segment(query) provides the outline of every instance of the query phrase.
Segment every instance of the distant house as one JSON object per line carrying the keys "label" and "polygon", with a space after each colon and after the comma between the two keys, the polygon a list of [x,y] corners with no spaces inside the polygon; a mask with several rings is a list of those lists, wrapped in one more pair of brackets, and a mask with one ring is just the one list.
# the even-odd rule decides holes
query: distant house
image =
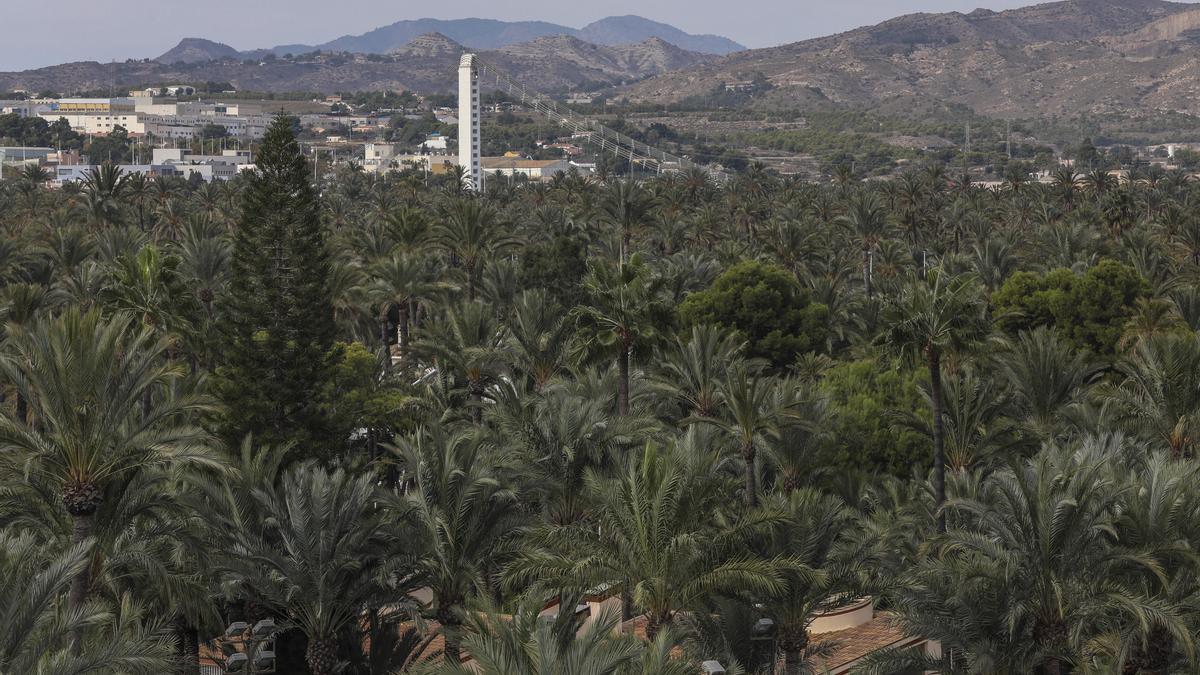
{"label": "distant house", "polygon": [[566,173],[570,168],[570,164],[565,160],[533,160],[516,157],[485,157],[480,159],[482,170],[486,173],[494,175],[513,176],[522,175],[532,180],[548,180],[558,173]]}
{"label": "distant house", "polygon": [[428,151],[438,150],[443,151],[447,150],[447,137],[440,134],[440,133],[435,132],[428,135],[425,141],[420,144],[421,148]]}

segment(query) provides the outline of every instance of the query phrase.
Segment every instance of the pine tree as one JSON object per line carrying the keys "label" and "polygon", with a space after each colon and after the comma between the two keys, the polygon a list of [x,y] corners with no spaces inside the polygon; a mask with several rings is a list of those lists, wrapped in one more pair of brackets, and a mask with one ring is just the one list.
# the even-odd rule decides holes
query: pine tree
{"label": "pine tree", "polygon": [[328,283],[330,260],[319,215],[319,201],[288,117],[279,114],[269,128],[258,156],[257,172],[249,176],[242,200],[242,211],[234,238],[230,280],[221,327],[222,350],[217,389],[226,409],[222,433],[233,448],[248,432],[263,444],[297,443],[308,455],[322,450],[330,432],[324,403],[332,367],[335,332],[331,295]]}

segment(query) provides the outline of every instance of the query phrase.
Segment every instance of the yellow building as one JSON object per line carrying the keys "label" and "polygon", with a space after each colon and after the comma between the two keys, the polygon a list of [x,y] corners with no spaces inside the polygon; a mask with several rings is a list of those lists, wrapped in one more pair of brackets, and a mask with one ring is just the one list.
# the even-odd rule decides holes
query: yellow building
{"label": "yellow building", "polygon": [[58,112],[67,113],[100,114],[123,113],[134,113],[136,104],[134,100],[130,98],[97,99],[81,98],[68,98],[60,100],[54,110]]}

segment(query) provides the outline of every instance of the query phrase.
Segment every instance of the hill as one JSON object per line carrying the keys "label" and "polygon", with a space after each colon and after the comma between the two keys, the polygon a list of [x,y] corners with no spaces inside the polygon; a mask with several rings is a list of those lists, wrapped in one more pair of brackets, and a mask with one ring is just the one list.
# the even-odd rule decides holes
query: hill
{"label": "hill", "polygon": [[440,34],[462,45],[473,49],[490,50],[547,36],[574,33],[574,29],[545,22],[510,22],[488,19],[437,20],[425,19],[400,21],[356,36],[346,35],[326,43],[310,46],[291,45],[278,47],[271,50],[281,55],[287,51],[299,53],[317,50],[362,53],[388,53],[423,35],[434,33]]}
{"label": "hill", "polygon": [[[109,64],[78,62],[21,72],[0,73],[0,91],[18,89],[68,93],[107,88],[113,84],[122,90],[173,83],[228,82],[238,89],[265,92],[311,92],[330,93],[352,91],[406,90],[447,93],[456,90],[458,59],[464,47],[443,34],[420,35],[386,55],[330,53],[283,58],[248,59],[241,55],[206,61],[184,58],[188,54],[180,51],[174,58]],[[704,63],[716,57],[683,50],[656,38],[632,45],[605,46],[586,43],[574,37],[557,36],[542,38],[492,51],[480,51],[480,56],[536,89],[553,92],[632,82],[672,70]]]}
{"label": "hill", "polygon": [[692,35],[672,26],[631,15],[601,19],[581,29],[540,21],[505,21],[475,18],[454,20],[424,19],[399,21],[359,35],[348,35],[320,44],[290,44],[240,53],[227,45],[197,38],[188,38],[155,60],[165,63],[193,63],[235,57],[257,58],[268,51],[278,56],[307,54],[315,51],[384,54],[395,52],[423,35],[437,34],[465,47],[476,50],[494,50],[552,36],[568,36],[599,45],[613,46],[639,43],[652,38],[661,39],[683,50],[707,54],[724,55],[746,48],[728,38],[712,35]]}
{"label": "hill", "polygon": [[185,38],[175,47],[155,59],[157,61],[168,64],[181,63],[199,63],[224,59],[241,57],[241,52],[228,45],[200,38]]}
{"label": "hill", "polygon": [[795,105],[818,98],[861,106],[897,99],[931,99],[967,105],[984,114],[1011,116],[1129,113],[1151,109],[1199,112],[1200,70],[1194,68],[1200,47],[1194,28],[1200,26],[1200,12],[1195,5],[1152,0],[1069,0],[1001,12],[979,10],[969,13],[914,14],[844,33],[772,48],[743,51],[681,73],[656,77],[628,89],[632,99],[664,103],[714,93],[724,84],[764,77],[773,89],[761,97],[761,105]]}
{"label": "hill", "polygon": [[606,17],[579,29],[577,37],[587,42],[605,45],[614,45],[634,43],[656,38],[684,50],[701,53],[723,55],[746,49],[745,47],[725,37],[713,35],[692,35],[667,24],[656,22],[633,15]]}

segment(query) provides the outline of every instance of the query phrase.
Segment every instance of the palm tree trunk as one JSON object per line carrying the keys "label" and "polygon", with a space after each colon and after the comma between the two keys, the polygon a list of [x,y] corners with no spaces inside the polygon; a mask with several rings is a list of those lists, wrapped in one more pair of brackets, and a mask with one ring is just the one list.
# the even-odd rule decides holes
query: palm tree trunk
{"label": "palm tree trunk", "polygon": [[662,619],[654,613],[652,612],[647,615],[647,622],[645,628],[646,639],[651,642],[655,640],[658,634],[665,623]]}
{"label": "palm tree trunk", "polygon": [[472,403],[471,417],[474,424],[478,426],[482,423],[482,402],[483,386],[479,381],[473,380],[469,383],[470,396]]}
{"label": "palm tree trunk", "polygon": [[198,630],[182,615],[178,615],[174,622],[175,635],[178,641],[177,650],[177,656],[180,668],[179,672],[185,675],[199,675],[199,643]]}
{"label": "palm tree trunk", "polygon": [[380,335],[383,366],[385,375],[390,374],[392,366],[392,360],[390,351],[388,329],[388,323],[386,314],[380,317]]}
{"label": "palm tree trunk", "polygon": [[867,248],[863,248],[863,270],[865,289],[868,299],[873,298],[873,284],[871,268],[871,251]]}
{"label": "palm tree trunk", "polygon": [[803,624],[796,626],[790,625],[790,622],[786,622],[780,628],[778,638],[779,649],[784,652],[784,675],[800,675],[805,672],[804,653],[809,643],[807,631]]}
{"label": "palm tree trunk", "polygon": [[946,499],[945,482],[945,465],[942,410],[942,383],[941,378],[940,355],[936,350],[930,350],[928,357],[928,365],[931,383],[932,431],[934,451],[934,486],[936,506],[939,511],[937,518],[938,524],[938,532],[942,533],[946,532],[946,515],[940,511]]}
{"label": "palm tree trunk", "polygon": [[16,412],[17,420],[23,425],[28,425],[28,404],[24,396],[18,391],[16,394]]}
{"label": "palm tree trunk", "polygon": [[618,415],[625,416],[629,415],[630,375],[630,359],[629,348],[625,341],[621,341],[621,348],[618,358]]}
{"label": "palm tree trunk", "polygon": [[446,663],[457,665],[461,663],[461,636],[460,634],[461,622],[449,619],[448,617],[442,617],[442,630],[444,639],[443,658]]}
{"label": "palm tree trunk", "polygon": [[[68,610],[74,614],[80,611],[87,600],[88,590],[90,583],[90,565],[83,567],[72,580],[68,597]],[[94,513],[73,515],[73,544],[79,545],[86,541],[91,535],[93,525]],[[71,634],[71,653],[76,656],[81,655],[83,636],[83,627],[76,627]]]}
{"label": "palm tree trunk", "polygon": [[758,504],[756,476],[755,463],[756,465],[756,451],[752,441],[743,445],[741,450],[745,466],[745,474],[744,476],[745,490],[744,498],[747,508],[756,508]]}
{"label": "palm tree trunk", "polygon": [[409,342],[409,303],[406,301],[399,304],[398,309],[398,332],[397,337],[398,349],[401,360],[404,360],[407,346]]}

